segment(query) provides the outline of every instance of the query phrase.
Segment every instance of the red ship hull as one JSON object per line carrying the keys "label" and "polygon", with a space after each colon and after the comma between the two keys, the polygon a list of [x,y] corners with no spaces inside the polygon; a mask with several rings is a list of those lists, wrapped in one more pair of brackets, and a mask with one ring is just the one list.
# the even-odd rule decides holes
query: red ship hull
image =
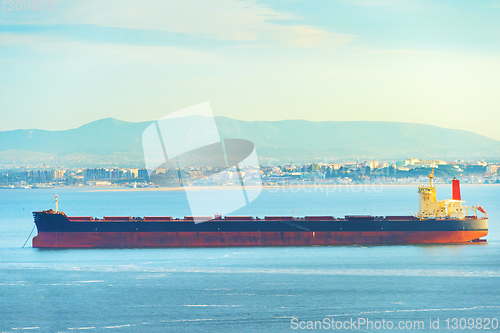
{"label": "red ship hull", "polygon": [[468,231],[360,231],[316,232],[297,231],[291,232],[153,232],[40,232],[33,240],[33,247],[42,248],[118,248],[191,247],[223,247],[227,246],[234,247],[257,246],[297,246],[369,244],[408,244],[431,243],[463,243],[476,240],[487,235],[487,230],[472,230]]}

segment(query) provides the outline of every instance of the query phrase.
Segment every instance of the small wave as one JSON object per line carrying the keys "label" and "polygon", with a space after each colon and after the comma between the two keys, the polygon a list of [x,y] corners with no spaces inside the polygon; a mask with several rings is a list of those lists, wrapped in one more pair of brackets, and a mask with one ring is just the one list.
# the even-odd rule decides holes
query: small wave
{"label": "small wave", "polygon": [[227,294],[219,293],[216,293],[212,294],[204,294],[206,295],[223,296],[253,296],[256,294],[248,293],[225,293]]}
{"label": "small wave", "polygon": [[397,313],[404,313],[421,312],[425,312],[448,311],[464,311],[481,309],[486,308],[500,308],[500,306],[473,306],[475,307],[452,308],[444,308],[438,309],[434,308],[420,309],[404,309],[396,310],[376,311],[372,311],[355,313],[349,314],[327,315],[327,317],[332,317],[353,316],[370,314],[374,314]]}
{"label": "small wave", "polygon": [[80,327],[76,328],[67,328],[70,330],[82,330],[95,329],[95,327]]}
{"label": "small wave", "polygon": [[11,328],[14,330],[27,330],[40,329],[40,327],[23,327],[19,328]]}
{"label": "small wave", "polygon": [[1,286],[23,286],[26,284],[22,283],[0,283]]}
{"label": "small wave", "polygon": [[152,307],[157,305],[149,304],[141,304],[139,305],[125,305],[125,307],[130,308],[145,307]]}
{"label": "small wave", "polygon": [[208,289],[204,289],[202,290],[209,291],[227,291],[232,289],[226,288],[217,288],[213,289],[207,288]]}
{"label": "small wave", "polygon": [[[172,320],[168,321],[169,322],[189,322],[206,321],[212,321],[216,319],[212,319],[208,318],[210,319],[186,319],[176,320]],[[161,321],[163,322],[167,322],[167,321]]]}
{"label": "small wave", "polygon": [[243,305],[205,305],[199,304],[201,305],[181,305],[179,306],[192,307],[240,307]]}
{"label": "small wave", "polygon": [[48,286],[52,286],[65,285],[75,285],[72,283],[68,284],[58,283],[45,283],[40,285]]}
{"label": "small wave", "polygon": [[[235,274],[286,274],[309,275],[343,275],[366,276],[414,276],[437,277],[500,277],[500,272],[488,270],[482,271],[445,270],[425,269],[336,269],[331,270],[317,269],[277,269],[255,268],[220,268],[198,267],[185,267],[181,268],[169,268],[162,271],[166,272],[187,273],[201,273],[224,274],[230,273]],[[284,284],[282,283],[267,283],[270,284]]]}
{"label": "small wave", "polygon": [[103,328],[109,329],[116,328],[130,327],[133,325],[127,324],[123,325],[119,325],[111,326],[104,326]]}
{"label": "small wave", "polygon": [[[80,270],[114,272],[142,272],[154,275],[158,274],[185,273],[231,274],[284,274],[307,275],[370,276],[395,276],[450,277],[500,277],[500,270],[450,270],[428,269],[302,269],[268,268],[252,267],[248,268],[210,267],[176,267],[170,268],[152,267],[140,267],[132,265],[108,266],[103,266],[61,267],[32,264],[28,267],[24,264],[20,266],[16,264],[10,264],[8,265],[0,265],[0,268],[19,268],[69,270],[82,271]],[[77,281],[82,283],[99,282],[104,282],[103,281]],[[280,284],[284,285],[285,283],[262,283],[265,284]],[[2,285],[9,285],[4,283]]]}
{"label": "small wave", "polygon": [[144,279],[155,278],[164,277],[168,274],[163,273],[159,272],[161,273],[154,273],[147,275],[142,276],[135,278],[139,280]]}

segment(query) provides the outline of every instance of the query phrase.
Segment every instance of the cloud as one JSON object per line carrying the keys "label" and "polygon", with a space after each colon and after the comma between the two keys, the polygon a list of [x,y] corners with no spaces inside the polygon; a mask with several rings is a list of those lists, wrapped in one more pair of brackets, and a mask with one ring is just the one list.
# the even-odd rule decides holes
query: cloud
{"label": "cloud", "polygon": [[355,6],[372,7],[386,7],[400,10],[409,11],[413,11],[421,9],[422,2],[416,2],[412,0],[343,0],[343,4],[344,3]]}
{"label": "cloud", "polygon": [[[289,25],[290,21],[299,21],[300,17],[290,14],[277,11],[265,5],[259,4],[254,0],[249,1],[227,0],[175,0],[171,1],[157,0],[148,1],[114,0],[105,1],[97,0],[85,0],[87,1],[70,2],[56,1],[54,10],[46,15],[37,15],[41,13],[28,13],[11,21],[12,24],[87,24],[106,27],[149,30],[187,34],[203,38],[235,41],[251,43],[261,45],[273,45],[293,47],[320,47],[339,46],[351,41],[353,36],[333,33],[308,25]],[[288,24],[279,24],[280,21]]]}
{"label": "cloud", "polygon": [[129,45],[102,43],[97,43],[82,41],[76,41],[54,36],[47,36],[35,34],[0,33],[0,46],[28,47],[37,51],[52,52],[69,52],[75,54],[80,54],[94,55],[100,57],[104,57],[108,56],[117,60],[122,59],[136,61],[159,62],[171,61],[180,62],[201,62],[214,60],[215,56],[214,54],[178,47]]}
{"label": "cloud", "polygon": [[[274,39],[279,42],[279,44],[284,46],[305,48],[318,47],[330,47],[341,46],[347,44],[353,40],[353,36],[328,32],[326,31],[309,26],[303,25],[296,25],[294,26],[289,26],[275,27],[271,32]],[[269,43],[273,43],[270,37]]]}

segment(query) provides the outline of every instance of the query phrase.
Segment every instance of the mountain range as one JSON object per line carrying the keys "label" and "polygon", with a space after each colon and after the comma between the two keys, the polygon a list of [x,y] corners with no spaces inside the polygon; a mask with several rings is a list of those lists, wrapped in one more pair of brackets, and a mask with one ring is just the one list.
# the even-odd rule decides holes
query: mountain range
{"label": "mountain range", "polygon": [[[428,159],[484,159],[497,160],[500,156],[500,141],[467,131],[443,128],[429,125],[409,123],[357,121],[333,121],[317,122],[301,120],[266,121],[244,121],[223,117],[214,117],[221,138],[240,138],[252,141],[256,147],[257,153],[263,165],[289,162],[302,163],[364,159],[395,160],[413,157]],[[33,165],[41,163],[52,166],[116,166],[143,167],[142,140],[142,132],[153,122],[129,122],[107,118],[86,124],[75,129],[54,131],[31,129],[0,131],[0,165]]]}

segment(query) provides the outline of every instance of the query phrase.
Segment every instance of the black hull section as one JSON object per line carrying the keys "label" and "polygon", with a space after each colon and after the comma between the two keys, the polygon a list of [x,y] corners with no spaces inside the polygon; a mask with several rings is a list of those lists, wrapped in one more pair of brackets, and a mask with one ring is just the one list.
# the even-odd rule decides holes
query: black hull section
{"label": "black hull section", "polygon": [[285,218],[237,220],[217,219],[199,223],[185,219],[181,220],[161,221],[163,220],[151,221],[139,220],[119,221],[92,220],[88,221],[70,221],[71,217],[67,217],[62,214],[54,214],[43,212],[35,212],[34,217],[38,232],[294,232],[298,231],[315,232],[341,232],[412,231],[488,231],[488,220],[484,218],[472,218],[460,220],[454,219],[429,219],[421,220],[411,217],[347,217],[343,219],[320,219],[316,217],[307,218]]}

